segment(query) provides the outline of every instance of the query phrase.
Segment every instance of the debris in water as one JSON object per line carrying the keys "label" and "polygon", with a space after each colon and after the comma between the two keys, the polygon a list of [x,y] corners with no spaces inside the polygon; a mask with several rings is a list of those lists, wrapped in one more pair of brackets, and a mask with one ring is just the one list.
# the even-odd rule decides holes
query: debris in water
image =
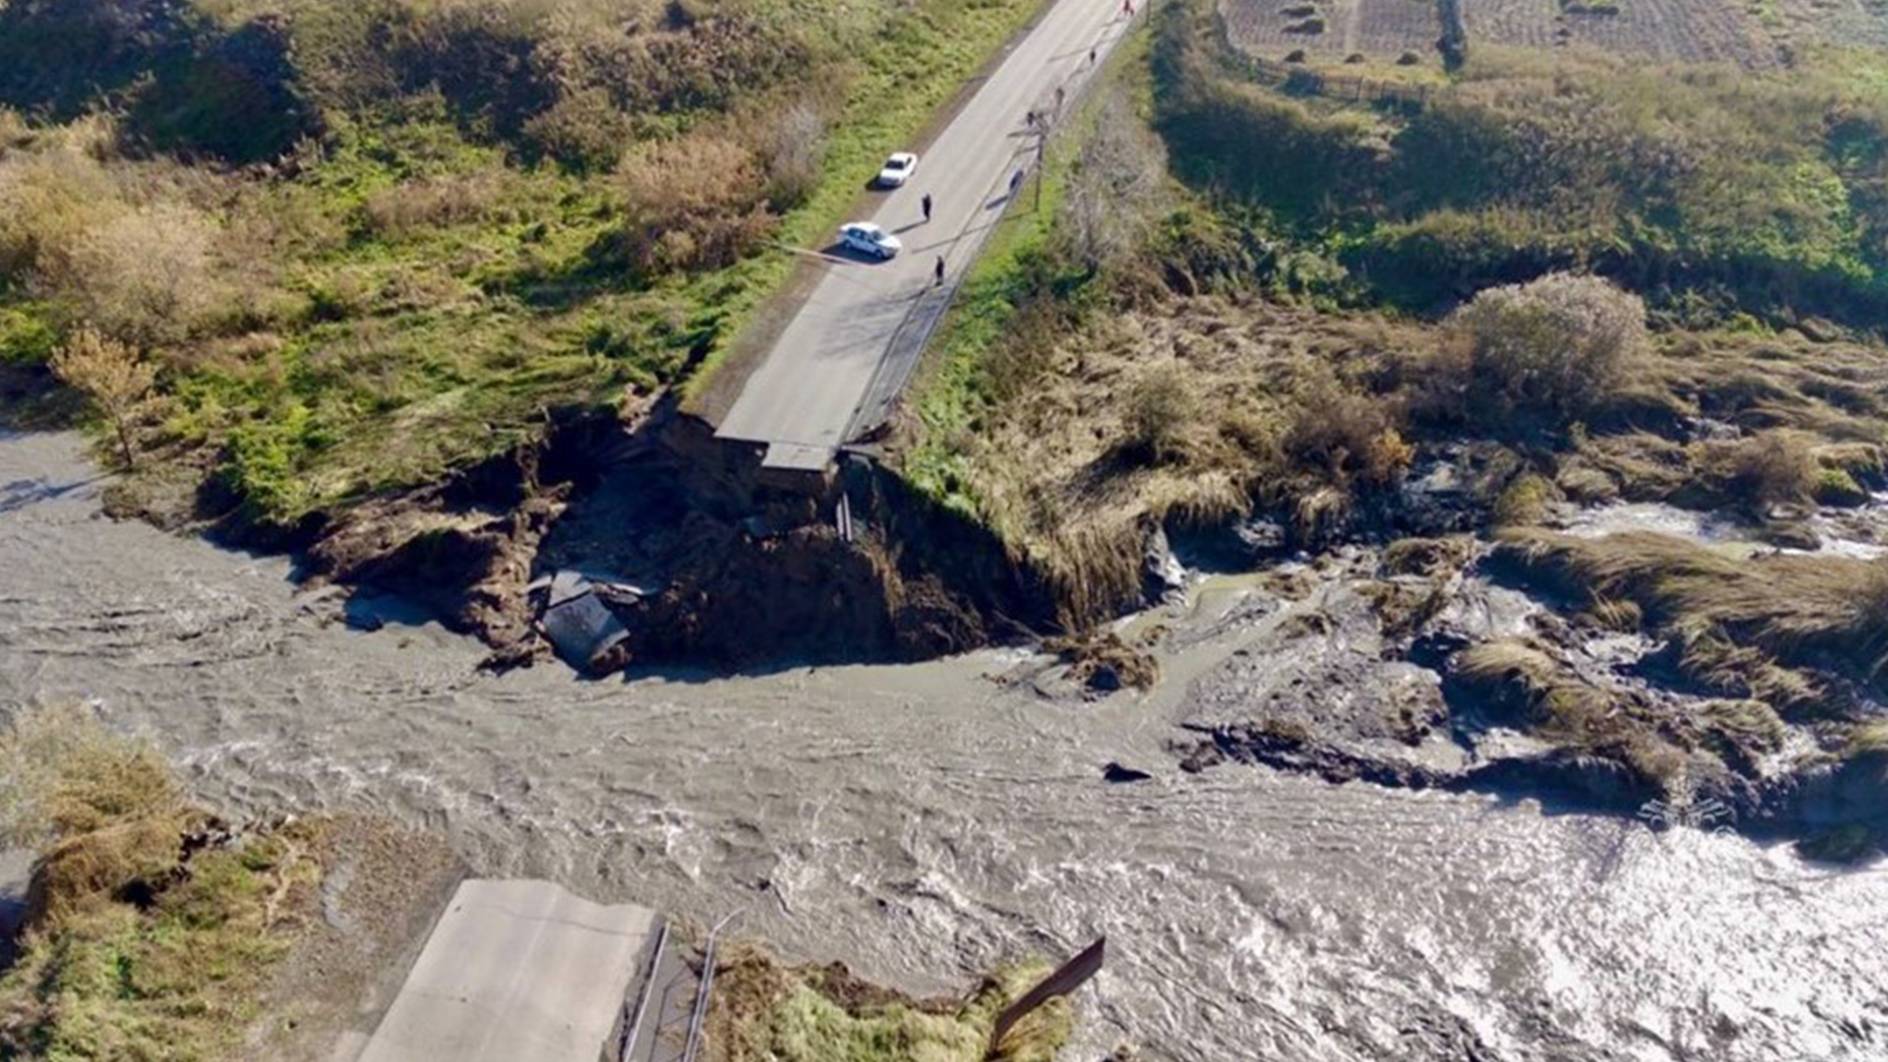
{"label": "debris in water", "polygon": [[623,663],[617,659],[629,632],[599,597],[593,584],[576,572],[560,571],[553,577],[543,620],[545,630],[559,656],[576,668],[600,675]]}
{"label": "debris in water", "polygon": [[1122,784],[1146,781],[1153,777],[1150,773],[1137,769],[1128,767],[1114,761],[1110,761],[1103,767],[1103,779],[1109,783]]}

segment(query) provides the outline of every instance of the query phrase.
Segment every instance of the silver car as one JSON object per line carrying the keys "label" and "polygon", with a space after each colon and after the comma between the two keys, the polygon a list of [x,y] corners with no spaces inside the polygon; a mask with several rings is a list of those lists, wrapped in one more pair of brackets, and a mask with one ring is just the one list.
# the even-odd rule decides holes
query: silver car
{"label": "silver car", "polygon": [[853,250],[878,257],[882,260],[889,260],[902,250],[902,243],[897,237],[888,233],[879,226],[869,222],[854,222],[843,225],[839,231],[841,244]]}

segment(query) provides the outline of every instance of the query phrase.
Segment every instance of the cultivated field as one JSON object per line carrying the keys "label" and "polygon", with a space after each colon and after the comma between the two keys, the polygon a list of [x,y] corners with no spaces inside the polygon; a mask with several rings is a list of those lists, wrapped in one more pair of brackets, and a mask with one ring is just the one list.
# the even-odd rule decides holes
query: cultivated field
{"label": "cultivated field", "polygon": [[1327,57],[1361,53],[1373,56],[1396,56],[1407,50],[1431,60],[1435,59],[1434,42],[1440,32],[1434,0],[1225,0],[1222,6],[1232,40],[1239,48],[1275,60],[1296,49]]}
{"label": "cultivated field", "polygon": [[[1794,50],[1821,44],[1888,48],[1888,0],[1463,0],[1470,42],[1543,49],[1583,46],[1607,53],[1641,55],[1663,60],[1735,62],[1749,69],[1774,68]],[[1343,57],[1360,53],[1377,60],[1411,51],[1432,63],[1439,26],[1434,0],[1220,0],[1233,44],[1253,54],[1276,60],[1299,48],[1315,58]]]}
{"label": "cultivated field", "polygon": [[1561,0],[1465,0],[1464,9],[1471,44],[1496,44],[1543,48],[1582,44],[1605,52],[1640,54],[1663,60],[1732,61],[1754,70],[1777,64],[1776,41],[1737,0],[1620,0],[1616,10],[1579,10],[1579,2],[1563,6]]}
{"label": "cultivated field", "polygon": [[1869,48],[1888,48],[1888,0],[1741,0],[1752,16],[1780,43],[1794,48],[1817,42]]}

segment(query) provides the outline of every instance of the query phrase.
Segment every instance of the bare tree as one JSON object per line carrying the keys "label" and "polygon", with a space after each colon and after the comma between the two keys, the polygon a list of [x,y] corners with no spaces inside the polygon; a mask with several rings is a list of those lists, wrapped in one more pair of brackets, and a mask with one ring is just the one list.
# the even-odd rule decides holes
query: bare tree
{"label": "bare tree", "polygon": [[788,106],[768,130],[760,149],[765,161],[769,200],[777,210],[784,210],[803,203],[818,183],[827,130],[825,120],[814,103],[803,99]]}
{"label": "bare tree", "polygon": [[1085,268],[1098,271],[1118,264],[1142,248],[1163,197],[1165,162],[1160,145],[1149,132],[1128,99],[1118,93],[1104,101],[1094,131],[1083,144],[1067,183],[1059,222],[1067,254]]}
{"label": "bare tree", "polygon": [[134,434],[135,420],[149,401],[156,374],[155,366],[142,360],[130,346],[86,328],[79,331],[51,358],[51,368],[62,381],[83,393],[109,422],[118,442],[123,462],[127,468],[135,467]]}

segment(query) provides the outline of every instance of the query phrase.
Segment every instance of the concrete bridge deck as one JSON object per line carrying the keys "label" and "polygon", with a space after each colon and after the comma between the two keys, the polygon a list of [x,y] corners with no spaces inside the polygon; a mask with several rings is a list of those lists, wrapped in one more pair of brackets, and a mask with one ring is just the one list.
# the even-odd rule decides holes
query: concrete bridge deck
{"label": "concrete bridge deck", "polygon": [[551,882],[470,880],[461,883],[358,1062],[615,1062],[625,1011],[633,1010],[660,934],[661,919],[654,911],[631,905],[603,905],[585,901]]}

